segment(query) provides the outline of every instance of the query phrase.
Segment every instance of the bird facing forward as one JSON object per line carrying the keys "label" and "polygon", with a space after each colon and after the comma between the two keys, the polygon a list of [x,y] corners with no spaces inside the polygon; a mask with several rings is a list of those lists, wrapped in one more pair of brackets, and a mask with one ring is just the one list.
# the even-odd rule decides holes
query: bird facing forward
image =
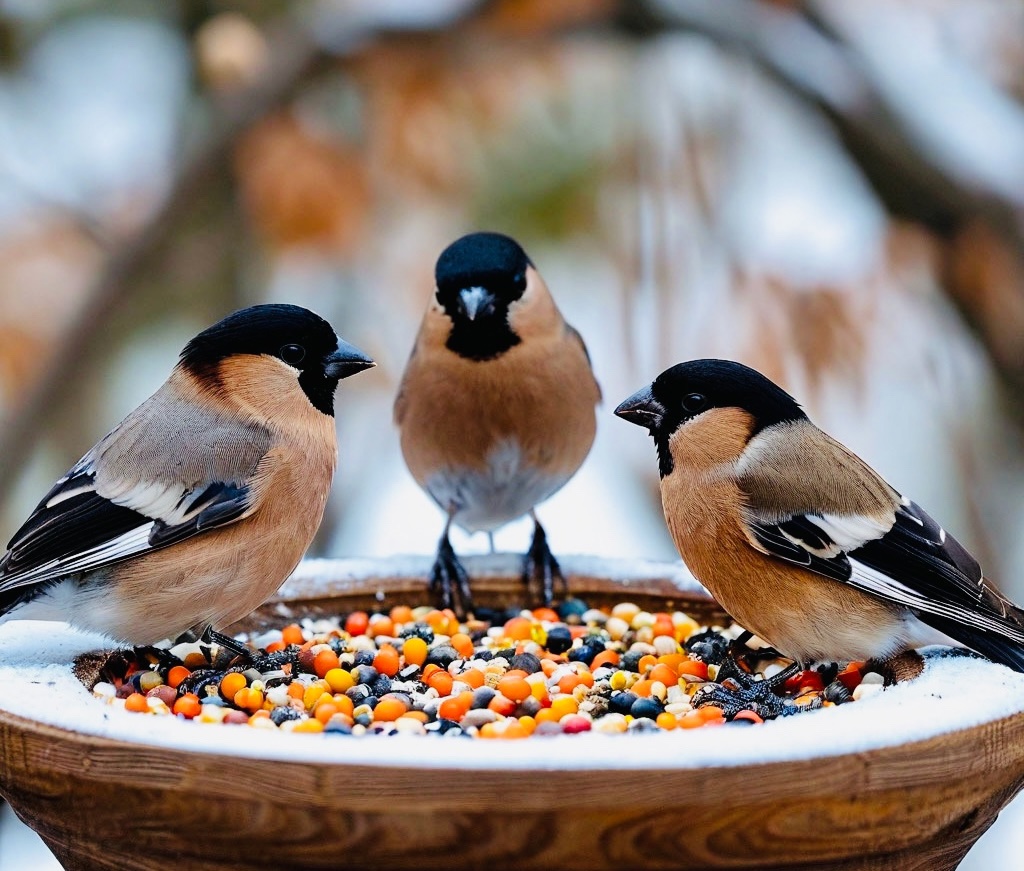
{"label": "bird facing forward", "polygon": [[656,443],[665,520],[684,562],[733,618],[786,655],[801,662],[882,659],[928,643],[961,644],[1017,671],[1024,671],[1024,614],[985,578],[976,560],[920,507],[897,492],[857,456],[815,426],[792,397],[760,373],[736,362],[698,359],[671,367],[616,408],[615,414],[648,430]]}
{"label": "bird facing forward", "polygon": [[403,455],[414,478],[448,516],[429,580],[441,606],[472,609],[469,579],[450,545],[449,532],[452,522],[469,531],[493,531],[528,512],[534,520],[534,534],[524,567],[524,581],[540,583],[545,603],[552,600],[554,580],[562,576],[533,508],[559,490],[579,468],[591,448],[596,429],[595,408],[601,395],[581,336],[565,322],[539,273],[521,247],[512,238],[494,233],[474,233],[458,239],[442,252],[435,267],[436,292],[425,314],[394,406]]}
{"label": "bird facing forward", "polygon": [[235,312],[190,340],[167,381],[86,454],[53,487],[14,536],[0,562],[0,623],[10,619],[56,619],[140,646],[191,631],[198,636],[226,641],[216,630],[246,615],[271,595],[296,566],[321,522],[336,463],[334,395],[338,381],[375,364],[363,353],[339,339],[327,321],[305,309],[289,305],[260,305]]}

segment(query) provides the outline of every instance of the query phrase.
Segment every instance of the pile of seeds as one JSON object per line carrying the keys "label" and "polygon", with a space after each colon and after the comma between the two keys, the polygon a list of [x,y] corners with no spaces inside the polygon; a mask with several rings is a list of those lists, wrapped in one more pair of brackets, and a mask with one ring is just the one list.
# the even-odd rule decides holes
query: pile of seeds
{"label": "pile of seeds", "polygon": [[883,688],[883,677],[858,662],[803,672],[737,626],[703,628],[684,613],[650,613],[629,602],[602,611],[571,598],[554,610],[478,613],[477,619],[460,623],[451,611],[398,606],[385,613],[352,612],[334,619],[310,619],[245,639],[252,653],[242,657],[224,648],[197,643],[179,644],[167,650],[120,651],[107,659],[92,693],[110,704],[146,715],[174,715],[196,721],[292,731],[352,735],[411,733],[507,738],[594,731],[605,733],[744,725],[862,698]]}

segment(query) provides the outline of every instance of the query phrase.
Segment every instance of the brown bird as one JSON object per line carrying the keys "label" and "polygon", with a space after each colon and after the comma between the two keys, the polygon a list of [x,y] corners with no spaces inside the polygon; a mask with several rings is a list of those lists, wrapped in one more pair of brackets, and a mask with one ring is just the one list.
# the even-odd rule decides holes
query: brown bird
{"label": "brown bird", "polygon": [[1024,672],[1024,613],[985,578],[976,560],[920,507],[896,491],[856,455],[814,425],[792,397],[760,373],[736,362],[698,359],[671,367],[617,407],[615,414],[650,431],[657,447],[665,519],[683,560],[732,617],[786,655],[801,662],[882,659],[928,643],[961,644],[1015,670]]}
{"label": "brown bird", "polygon": [[564,580],[533,508],[569,481],[587,456],[596,433],[595,407],[601,395],[581,336],[565,322],[539,273],[521,247],[512,238],[494,233],[475,233],[460,238],[442,252],[435,267],[436,291],[422,323],[395,402],[395,420],[400,430],[402,452],[414,478],[448,516],[429,580],[441,606],[473,607],[468,577],[449,543],[452,522],[469,531],[492,531],[529,512],[534,522],[534,536],[524,564],[524,582],[539,582],[545,603],[551,602],[555,577]]}
{"label": "brown bird", "polygon": [[375,364],[360,351],[340,340],[326,321],[306,309],[289,305],[261,305],[235,312],[189,341],[164,385],[101,440],[53,486],[14,537],[0,563],[0,623],[8,619],[58,619],[130,644],[150,644],[186,632],[232,644],[212,628],[230,625],[267,599],[296,566],[321,522],[336,462],[334,395],[338,381]]}

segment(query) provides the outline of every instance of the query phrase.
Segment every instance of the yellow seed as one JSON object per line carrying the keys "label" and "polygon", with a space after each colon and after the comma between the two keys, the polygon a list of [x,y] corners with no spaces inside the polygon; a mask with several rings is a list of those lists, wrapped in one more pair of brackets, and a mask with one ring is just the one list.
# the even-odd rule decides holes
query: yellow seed
{"label": "yellow seed", "polygon": [[331,691],[335,693],[345,693],[355,685],[355,679],[348,670],[340,668],[334,668],[326,672],[325,679],[329,686]]}
{"label": "yellow seed", "polygon": [[317,684],[311,684],[305,691],[303,697],[303,703],[306,710],[311,710],[313,706],[325,692],[325,688]]}

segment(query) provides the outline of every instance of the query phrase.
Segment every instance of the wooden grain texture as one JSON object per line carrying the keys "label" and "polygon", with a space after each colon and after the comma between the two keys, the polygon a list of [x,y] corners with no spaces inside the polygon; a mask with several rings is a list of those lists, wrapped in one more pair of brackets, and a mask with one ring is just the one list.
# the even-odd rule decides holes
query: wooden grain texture
{"label": "wooden grain texture", "polygon": [[[723,768],[650,771],[622,769],[567,771],[473,770],[278,762],[156,748],[73,733],[0,712],[0,791],[20,817],[38,831],[67,869],[230,871],[310,869],[497,869],[607,871],[626,869],[842,869],[846,871],[936,871],[953,868],[1024,782],[1024,714],[919,742],[831,758]],[[334,600],[333,609],[352,607]]]}

